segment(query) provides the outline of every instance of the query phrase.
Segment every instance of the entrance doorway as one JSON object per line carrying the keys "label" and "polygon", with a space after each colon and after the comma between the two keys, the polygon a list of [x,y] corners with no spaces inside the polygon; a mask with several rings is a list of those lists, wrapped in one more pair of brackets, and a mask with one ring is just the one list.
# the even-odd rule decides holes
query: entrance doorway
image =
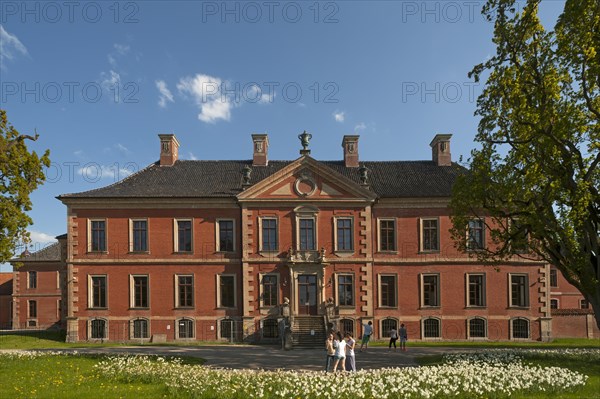
{"label": "entrance doorway", "polygon": [[317,315],[317,275],[298,275],[298,313],[301,315]]}

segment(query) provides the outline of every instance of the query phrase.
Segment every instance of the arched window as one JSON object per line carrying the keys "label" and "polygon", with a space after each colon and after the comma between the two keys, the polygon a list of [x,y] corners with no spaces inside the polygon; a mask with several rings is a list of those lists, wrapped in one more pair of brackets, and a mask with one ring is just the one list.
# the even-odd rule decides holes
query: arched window
{"label": "arched window", "polygon": [[278,320],[273,318],[263,319],[263,337],[266,338],[278,338],[279,336],[279,329]]}
{"label": "arched window", "polygon": [[180,339],[187,339],[194,338],[195,329],[194,328],[194,321],[186,318],[182,318],[177,321],[177,329],[178,327],[177,337]]}
{"label": "arched window", "polygon": [[423,323],[423,338],[441,338],[441,323],[439,319],[435,318],[428,318],[423,320],[422,325]]}
{"label": "arched window", "polygon": [[485,338],[487,335],[486,320],[482,318],[476,317],[469,320],[468,323],[469,338]]}
{"label": "arched window", "polygon": [[132,338],[138,339],[149,338],[149,334],[148,321],[149,320],[140,318],[132,321],[132,327],[133,331]]}
{"label": "arched window", "polygon": [[90,323],[90,338],[93,339],[106,339],[107,337],[107,324],[106,320],[102,319],[93,319]]}
{"label": "arched window", "polygon": [[389,318],[381,321],[381,332],[380,336],[383,338],[389,338],[390,336],[390,331],[392,328],[396,330],[398,330],[398,324],[397,320]]}
{"label": "arched window", "polygon": [[351,333],[353,337],[354,335],[354,320],[350,319],[341,319],[340,322],[339,327],[340,325],[340,330],[343,334],[347,333]]}
{"label": "arched window", "polygon": [[235,321],[232,319],[224,319],[220,320],[220,338],[225,339],[232,341],[235,339]]}
{"label": "arched window", "polygon": [[516,318],[511,320],[512,326],[512,338],[519,339],[527,339],[530,337],[529,330],[529,320],[522,318]]}

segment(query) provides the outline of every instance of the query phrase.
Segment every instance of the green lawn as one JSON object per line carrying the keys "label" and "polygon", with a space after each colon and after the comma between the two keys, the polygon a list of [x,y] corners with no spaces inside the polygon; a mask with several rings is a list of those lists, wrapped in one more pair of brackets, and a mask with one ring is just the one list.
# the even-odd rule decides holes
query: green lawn
{"label": "green lawn", "polygon": [[[467,348],[471,347],[492,348],[600,348],[600,339],[566,338],[556,339],[551,342],[547,342],[531,341],[527,342],[497,341],[410,341],[407,343],[407,347],[463,347]],[[372,341],[368,345],[380,347],[389,345],[389,341]]]}

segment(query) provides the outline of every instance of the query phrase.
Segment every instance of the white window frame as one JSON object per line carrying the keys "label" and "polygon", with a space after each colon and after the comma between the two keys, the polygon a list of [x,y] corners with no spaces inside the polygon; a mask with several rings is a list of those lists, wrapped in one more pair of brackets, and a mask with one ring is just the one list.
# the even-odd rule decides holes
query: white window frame
{"label": "white window frame", "polygon": [[[259,243],[258,245],[260,253],[271,253],[269,254],[279,253],[280,248],[279,233],[279,221],[278,217],[274,216],[260,216],[258,219],[258,227]],[[274,250],[267,250],[263,248],[263,220],[275,220],[276,224],[276,232],[277,248]]]}
{"label": "white window frame", "polygon": [[[441,249],[440,250],[441,245],[440,238],[441,233],[440,218],[438,217],[423,217],[419,219],[419,252],[424,253],[439,253]],[[434,220],[437,222],[436,234],[437,236],[437,249],[424,249],[424,227],[423,225],[425,221],[431,221]]]}
{"label": "white window frame", "polygon": [[[109,248],[108,243],[109,239],[108,234],[108,220],[105,218],[87,218],[87,253],[100,253],[109,254]],[[105,234],[104,232],[105,238],[105,251],[92,250],[92,222],[97,222],[102,220],[105,224]]]}
{"label": "white window frame", "polygon": [[[509,320],[510,338],[512,340],[522,341],[531,340],[531,322],[528,318],[522,317],[514,317]],[[515,338],[514,335],[514,321],[516,321],[517,320],[524,320],[527,322],[528,336],[527,338]]]}
{"label": "white window frame", "polygon": [[[238,300],[237,296],[237,275],[233,273],[223,273],[218,275],[217,273],[216,278],[217,308],[224,309],[233,309],[237,307]],[[233,306],[229,307],[223,306],[221,302],[221,289],[220,285],[222,277],[233,277],[233,284],[234,302]]]}
{"label": "white window frame", "polygon": [[[473,316],[475,317],[470,317],[466,319],[467,324],[466,327],[467,339],[472,340],[487,340],[488,338],[488,321],[485,317],[477,316]],[[471,337],[470,322],[475,319],[482,320],[484,321],[484,332],[485,336],[483,337]]]}
{"label": "white window frame", "polygon": [[[196,331],[197,325],[196,321],[193,317],[187,316],[182,316],[184,317],[180,317],[175,320],[175,340],[182,341],[196,340]],[[180,338],[179,335],[180,330],[179,326],[179,322],[183,320],[190,320],[192,323],[192,337]]]}
{"label": "white window frame", "polygon": [[[525,309],[530,308],[531,299],[529,289],[529,275],[526,273],[508,273],[508,290],[509,304],[509,308]],[[526,304],[524,305],[513,305],[512,286],[512,276],[525,276],[525,282]]]}
{"label": "white window frame", "polygon": [[[318,217],[319,209],[315,207],[303,205],[304,206],[299,206],[294,209],[295,217],[295,247],[297,251],[311,251],[315,252],[319,250],[319,222]],[[300,250],[300,219],[312,219],[314,228],[314,243],[313,241],[314,250]]]}
{"label": "white window frame", "polygon": [[[281,304],[280,291],[279,287],[280,287],[280,273],[259,273],[259,288],[260,308],[272,308],[276,307]],[[277,298],[277,305],[264,305],[264,291],[263,278],[267,276],[276,278]],[[219,297],[220,299],[220,294]]]}
{"label": "white window frame", "polygon": [[[486,223],[484,218],[472,218],[467,222],[466,231],[466,248],[467,252],[475,252],[485,250],[487,244],[486,239]],[[482,234],[482,240],[481,247],[479,248],[473,248],[469,247],[470,239],[469,235],[470,229],[469,223],[473,221],[479,221],[481,222]]]}
{"label": "white window frame", "polygon": [[[88,340],[96,342],[104,341],[109,339],[109,321],[107,318],[101,317],[92,317],[88,319],[87,324]],[[104,321],[104,334],[103,332],[104,337],[102,338],[92,338],[92,322],[95,320],[100,320]]]}
{"label": "white window frame", "polygon": [[[419,275],[420,289],[420,304],[421,308],[440,308],[442,304],[441,303],[441,291],[442,293],[441,284],[441,277],[440,273],[433,272],[435,273],[422,273]],[[425,305],[424,290],[424,277],[428,277],[430,276],[434,276],[437,278],[436,295],[438,304],[434,305]]]}
{"label": "white window frame", "polygon": [[[237,249],[236,234],[236,220],[232,218],[217,218],[215,224],[215,248],[216,252],[231,253],[235,253]],[[220,245],[220,223],[225,221],[232,222],[233,246],[232,250],[230,251],[221,250]]]}
{"label": "white window frame", "polygon": [[[130,309],[150,309],[150,278],[148,274],[129,274],[130,302]],[[147,307],[139,307],[135,306],[135,277],[145,277],[147,281]]]}
{"label": "white window frame", "polygon": [[[379,273],[377,277],[378,304],[379,308],[388,309],[397,309],[399,304],[398,291],[398,274],[394,273]],[[382,283],[381,278],[385,276],[386,277],[394,277],[395,282],[394,287],[395,298],[395,302],[394,306],[384,305],[382,303]]]}
{"label": "white window frame", "polygon": [[[109,309],[109,297],[108,299],[109,293],[109,289],[108,274],[89,274],[88,277],[88,309]],[[105,280],[105,287],[106,285],[105,294],[106,298],[105,299],[106,303],[106,307],[98,307],[94,306],[93,289],[93,278],[102,276]]]}
{"label": "white window frame", "polygon": [[[356,278],[354,273],[344,272],[340,273],[336,273],[333,275],[335,283],[335,293],[334,291],[335,298],[335,302],[339,307],[346,308],[354,308],[356,305]],[[339,282],[338,277],[342,276],[350,276],[352,279],[352,305],[343,305],[339,303]]]}
{"label": "white window frame", "polygon": [[[442,326],[442,319],[439,317],[432,316],[428,316],[421,319],[421,339],[426,341],[429,340],[442,340],[443,333]],[[437,337],[425,337],[425,321],[430,319],[433,319],[438,321],[438,326],[439,326],[438,330],[439,334]]]}
{"label": "white window frame", "polygon": [[[132,319],[130,319],[130,339],[133,340],[139,340],[146,341],[150,339],[151,335],[151,330],[150,321],[151,320],[146,317],[136,317]],[[136,338],[134,335],[135,327],[134,323],[138,320],[145,320],[147,323],[147,330],[148,336],[146,337],[140,338]]]}
{"label": "white window frame", "polygon": [[[397,253],[398,249],[398,230],[397,221],[395,217],[383,217],[381,218],[377,218],[377,251],[385,253]],[[381,221],[392,221],[394,228],[394,248],[390,250],[390,249],[383,250],[381,246],[382,242],[381,231]]]}
{"label": "white window frame", "polygon": [[[334,241],[334,251],[340,253],[350,254],[355,252],[355,234],[354,236],[355,231],[354,218],[353,216],[334,216],[333,219]],[[338,220],[350,220],[351,249],[338,249]]]}
{"label": "white window frame", "polygon": [[[149,236],[150,224],[148,218],[129,218],[129,252],[136,253],[150,253],[150,243]],[[142,222],[140,221],[146,222],[146,251],[138,251],[134,249],[134,235],[133,228],[134,222]]]}
{"label": "white window frame", "polygon": [[[173,221],[174,253],[190,254],[194,253],[194,218],[174,218]],[[184,251],[179,249],[179,235],[178,222],[181,221],[189,221],[191,225],[191,251]]]}
{"label": "white window frame", "polygon": [[[465,288],[466,298],[465,296],[466,303],[466,307],[473,308],[487,308],[487,289],[486,272],[476,272],[474,273],[465,273]],[[470,276],[483,276],[482,281],[483,287],[482,285],[483,305],[470,304]]]}
{"label": "white window frame", "polygon": [[[195,274],[184,273],[180,274],[174,274],[174,287],[175,299],[174,297],[175,308],[180,309],[191,309],[195,308],[196,295],[195,294]],[[192,306],[181,306],[179,298],[180,298],[179,291],[179,277],[192,277]]]}

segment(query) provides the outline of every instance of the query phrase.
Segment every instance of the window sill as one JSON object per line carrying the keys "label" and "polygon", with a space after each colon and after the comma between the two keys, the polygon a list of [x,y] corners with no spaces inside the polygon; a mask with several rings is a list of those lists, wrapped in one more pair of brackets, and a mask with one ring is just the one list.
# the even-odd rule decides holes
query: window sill
{"label": "window sill", "polygon": [[335,253],[334,254],[339,257],[351,257],[355,254],[354,250],[337,250],[333,252]]}
{"label": "window sill", "polygon": [[420,307],[420,309],[425,310],[431,310],[440,309],[441,307],[440,305],[430,306],[424,305]]}
{"label": "window sill", "polygon": [[177,306],[173,309],[178,310],[192,310],[196,308],[193,306],[185,307],[181,306]]}
{"label": "window sill", "polygon": [[421,255],[434,254],[440,254],[440,250],[438,249],[434,250],[422,250],[417,253]]}
{"label": "window sill", "polygon": [[261,251],[263,250],[259,251],[259,255],[269,258],[278,257],[280,252],[278,250],[268,251]]}
{"label": "window sill", "polygon": [[236,306],[228,307],[223,306],[219,306],[215,309],[220,310],[228,310],[237,309],[237,307]]}
{"label": "window sill", "polygon": [[128,310],[132,311],[139,310],[150,310],[150,307],[130,307]]}
{"label": "window sill", "polygon": [[172,255],[192,255],[195,253],[192,251],[176,251],[178,252],[173,252]]}
{"label": "window sill", "polygon": [[516,306],[512,305],[514,306],[509,306],[508,309],[517,310],[530,310],[530,307],[528,306]]}
{"label": "window sill", "polygon": [[86,309],[91,311],[95,310],[107,310],[110,308],[106,307],[89,307]]}
{"label": "window sill", "polygon": [[485,309],[488,307],[485,305],[468,305],[464,308],[467,309]]}
{"label": "window sill", "polygon": [[377,251],[377,254],[388,255],[397,255],[398,253],[398,251],[396,250],[381,250]]}
{"label": "window sill", "polygon": [[379,306],[378,309],[387,310],[397,310],[398,308],[398,306]]}
{"label": "window sill", "polygon": [[133,255],[150,255],[150,251],[129,251],[128,254]]}
{"label": "window sill", "polygon": [[91,251],[87,251],[86,254],[91,255],[105,254],[109,254],[109,252],[107,251],[97,251],[89,250]]}

